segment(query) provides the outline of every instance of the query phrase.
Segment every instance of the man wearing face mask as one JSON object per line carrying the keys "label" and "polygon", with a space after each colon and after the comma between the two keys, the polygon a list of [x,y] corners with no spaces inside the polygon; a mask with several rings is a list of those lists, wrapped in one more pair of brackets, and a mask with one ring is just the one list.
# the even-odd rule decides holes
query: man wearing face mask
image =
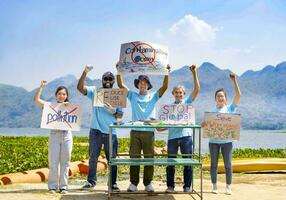
{"label": "man wearing face mask", "polygon": [[[110,104],[105,104],[104,107],[98,107],[93,105],[94,97],[97,89],[96,86],[84,86],[84,83],[87,73],[91,71],[94,67],[87,65],[84,70],[79,80],[77,87],[78,91],[92,100],[92,117],[90,130],[89,135],[89,171],[87,181],[82,189],[86,190],[93,189],[96,184],[97,178],[97,165],[102,145],[104,145],[104,149],[107,160],[109,160],[109,125],[115,123],[117,118],[121,118],[123,114],[122,109],[118,108],[113,108]],[[115,81],[114,75],[110,72],[105,72],[102,77],[102,88],[112,88]],[[117,173],[117,166],[112,166],[112,190],[115,192],[120,191],[116,183]],[[115,131],[113,128],[112,137],[113,153],[112,157],[116,157],[117,154],[118,144],[117,136]]]}

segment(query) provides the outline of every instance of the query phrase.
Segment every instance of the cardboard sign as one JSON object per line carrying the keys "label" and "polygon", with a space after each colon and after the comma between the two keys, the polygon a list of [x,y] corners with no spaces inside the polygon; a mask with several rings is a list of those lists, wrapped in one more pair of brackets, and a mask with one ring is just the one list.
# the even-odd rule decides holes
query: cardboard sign
{"label": "cardboard sign", "polygon": [[203,138],[215,138],[231,140],[239,140],[240,136],[240,123],[241,119],[240,114],[219,113],[212,113],[206,112],[204,115],[204,121],[203,119],[204,124],[203,129]]}
{"label": "cardboard sign", "polygon": [[168,49],[166,46],[154,44],[153,43],[143,42],[138,41],[136,42],[126,43],[121,45],[121,49],[119,61],[118,73],[123,75],[132,73],[139,74],[165,75],[169,73],[166,67],[168,63]]}
{"label": "cardboard sign", "polygon": [[79,131],[80,129],[81,117],[81,110],[80,106],[72,104],[66,104],[68,105],[53,103],[49,103],[49,102],[44,104],[44,108],[42,114],[41,124],[41,128],[49,129],[64,130]]}
{"label": "cardboard sign", "polygon": [[162,105],[159,110],[157,115],[159,120],[167,122],[167,124],[195,124],[195,111],[194,107],[190,104],[165,104],[167,105]]}
{"label": "cardboard sign", "polygon": [[117,108],[124,108],[126,107],[127,95],[127,90],[125,89],[106,89],[100,88],[102,89],[97,89],[96,94],[95,96],[94,94],[94,106],[100,107],[104,107],[104,104],[107,103],[111,105],[112,107]]}

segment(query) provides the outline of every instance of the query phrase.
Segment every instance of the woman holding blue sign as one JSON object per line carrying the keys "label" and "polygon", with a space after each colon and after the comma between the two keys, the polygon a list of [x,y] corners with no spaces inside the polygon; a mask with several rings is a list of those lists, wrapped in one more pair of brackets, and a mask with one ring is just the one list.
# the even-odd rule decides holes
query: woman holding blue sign
{"label": "woman holding blue sign", "polygon": [[[186,128],[170,128],[168,136],[168,146],[167,150],[169,158],[175,158],[179,148],[180,147],[181,154],[190,154],[187,156],[182,156],[187,159],[192,153],[192,129]],[[191,104],[196,98],[200,88],[196,67],[197,66],[193,65],[189,67],[193,75],[194,79],[194,89],[190,96],[185,99],[186,92],[185,87],[181,85],[175,86],[172,92],[173,96],[174,96],[175,100],[174,104]],[[193,171],[191,166],[185,166],[183,174],[184,174],[184,181],[183,192],[190,192],[192,181]],[[175,168],[174,166],[167,166],[166,170],[167,176],[167,187],[166,192],[174,192],[175,184],[174,182]]]}
{"label": "woman holding blue sign", "polygon": [[[231,195],[232,193],[230,186],[232,182],[232,149],[233,147],[232,140],[221,139],[215,138],[209,138],[209,146],[211,162],[210,170],[211,174],[211,179],[213,186],[212,193],[216,194],[218,193],[217,182],[217,170],[219,154],[220,148],[222,153],[225,168],[226,176],[226,194]],[[236,94],[232,103],[227,105],[227,96],[225,90],[222,88],[215,92],[215,96],[216,106],[211,112],[218,113],[235,113],[240,100],[241,93],[238,84],[236,75],[230,73],[230,77],[234,84]],[[205,127],[205,123],[203,122],[201,127]]]}
{"label": "woman holding blue sign", "polygon": [[[132,121],[146,120],[150,120],[150,118],[155,118],[155,107],[157,102],[163,95],[168,88],[169,74],[165,75],[164,79],[163,84],[159,90],[155,92],[148,92],[152,87],[149,77],[145,75],[140,75],[134,82],[135,87],[139,90],[138,92],[130,91],[124,83],[120,74],[118,74],[117,79],[119,88],[124,88],[128,90],[128,94],[127,96],[131,104],[132,110]],[[148,128],[132,128],[130,135],[130,158],[138,158],[142,150],[145,155],[144,158],[152,158],[154,154],[154,129]],[[137,185],[139,184],[139,178],[140,166],[130,166],[130,184],[127,191],[132,192],[138,191]],[[145,191],[150,192],[154,192],[154,187],[153,189],[152,183],[154,168],[153,166],[144,166],[144,174],[143,183],[145,187]],[[171,66],[167,65],[167,70],[170,71],[170,67]],[[118,70],[118,63],[116,66]]]}
{"label": "woman holding blue sign", "polygon": [[[51,193],[55,193],[59,188],[59,192],[63,194],[67,193],[68,187],[68,181],[70,162],[73,142],[72,135],[71,131],[59,130],[51,130],[49,138],[48,154],[49,166],[48,188]],[[63,103],[67,104],[69,102],[68,97],[68,92],[67,87],[61,86],[56,89],[55,95],[57,103]],[[40,87],[36,93],[34,99],[36,104],[43,108],[46,102],[40,98],[43,90],[47,83],[47,81],[42,81]],[[58,167],[60,163],[60,174],[58,177]]]}

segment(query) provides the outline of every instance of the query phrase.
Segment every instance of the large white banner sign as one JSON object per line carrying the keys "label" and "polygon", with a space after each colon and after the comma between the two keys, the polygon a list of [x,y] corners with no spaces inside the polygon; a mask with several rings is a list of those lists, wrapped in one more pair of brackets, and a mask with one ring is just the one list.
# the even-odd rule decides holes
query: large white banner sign
{"label": "large white banner sign", "polygon": [[104,104],[107,103],[111,105],[112,107],[117,108],[124,108],[126,107],[127,95],[127,90],[125,89],[106,89],[100,88],[102,89],[97,89],[96,93],[94,96],[94,106],[100,107],[104,107]]}
{"label": "large white banner sign", "polygon": [[165,46],[151,43],[147,42],[135,41],[137,42],[133,42],[122,44],[121,47],[119,62],[118,73],[123,75],[132,73],[141,74],[164,75],[168,74],[166,67],[168,63],[168,48]]}
{"label": "large white banner sign", "polygon": [[49,103],[49,102],[44,104],[44,108],[42,114],[41,124],[41,128],[49,129],[64,130],[79,131],[80,129],[81,117],[81,110],[80,106],[72,104],[65,104]]}
{"label": "large white banner sign", "polygon": [[215,138],[224,139],[235,140],[239,140],[240,136],[240,124],[241,118],[240,114],[236,114],[218,113],[213,113],[207,112],[204,114],[203,127],[203,138]]}
{"label": "large white banner sign", "polygon": [[159,109],[157,115],[158,120],[167,122],[169,124],[191,124],[195,124],[195,111],[194,107],[190,104],[165,104],[167,105],[162,105]]}

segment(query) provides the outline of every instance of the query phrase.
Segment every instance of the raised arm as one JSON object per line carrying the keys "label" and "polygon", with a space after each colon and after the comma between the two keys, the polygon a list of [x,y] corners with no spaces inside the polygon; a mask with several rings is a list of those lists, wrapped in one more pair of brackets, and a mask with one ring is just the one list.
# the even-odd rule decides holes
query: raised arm
{"label": "raised arm", "polygon": [[119,64],[117,63],[116,62],[117,76],[117,83],[119,88],[123,88],[127,90],[128,91],[129,91],[128,87],[125,85],[121,75],[118,73],[118,68]]}
{"label": "raised arm", "polygon": [[237,80],[237,76],[234,74],[230,74],[230,77],[234,84],[235,88],[236,94],[234,98],[234,101],[233,101],[235,105],[238,105],[240,103],[240,99],[241,93]]}
{"label": "raised arm", "polygon": [[195,65],[191,65],[189,68],[192,72],[194,80],[194,89],[192,93],[191,94],[192,101],[193,99],[194,101],[197,96],[200,89],[200,86],[198,78],[197,70]]}
{"label": "raised arm", "polygon": [[40,98],[43,90],[47,83],[47,82],[48,81],[44,80],[40,82],[42,83],[41,84],[39,88],[34,97],[34,102],[39,106],[42,108],[43,108],[45,101]]}
{"label": "raised arm", "polygon": [[83,94],[84,95],[88,94],[87,93],[87,91],[85,87],[84,88],[84,83],[87,73],[93,69],[93,66],[89,65],[86,65],[84,70],[78,82],[77,86],[77,90]]}
{"label": "raised arm", "polygon": [[171,68],[169,64],[168,63],[167,67],[166,67],[168,71],[168,75],[165,75],[163,82],[163,84],[161,88],[159,90],[159,97],[162,97],[165,92],[166,91],[168,87],[169,77],[169,73]]}

